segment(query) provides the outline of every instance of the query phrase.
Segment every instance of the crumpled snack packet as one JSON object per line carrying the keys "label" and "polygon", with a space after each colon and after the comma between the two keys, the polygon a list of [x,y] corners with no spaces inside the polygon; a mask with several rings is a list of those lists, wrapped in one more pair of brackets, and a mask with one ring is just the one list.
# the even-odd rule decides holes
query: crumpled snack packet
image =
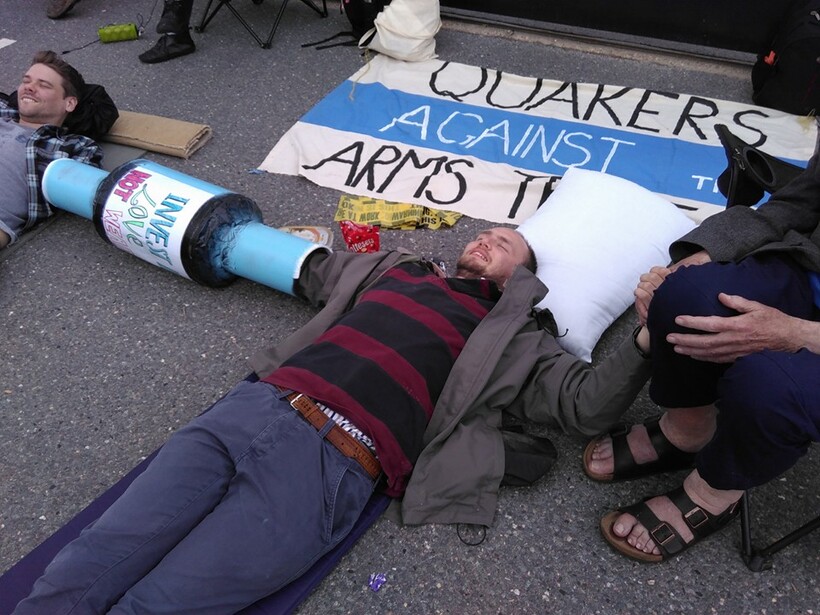
{"label": "crumpled snack packet", "polygon": [[380,251],[380,244],[379,227],[367,224],[361,224],[348,220],[341,220],[339,223],[341,230],[342,236],[349,251],[363,253]]}

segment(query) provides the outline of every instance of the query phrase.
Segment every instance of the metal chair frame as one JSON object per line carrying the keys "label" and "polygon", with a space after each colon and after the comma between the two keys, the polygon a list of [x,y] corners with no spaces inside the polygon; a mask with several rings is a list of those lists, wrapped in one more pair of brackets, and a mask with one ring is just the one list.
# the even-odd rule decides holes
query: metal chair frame
{"label": "metal chair frame", "polygon": [[812,532],[820,527],[820,515],[797,528],[781,538],[762,548],[756,548],[753,544],[751,528],[751,520],[749,506],[749,493],[745,492],[741,500],[741,522],[742,544],[742,558],[749,569],[755,572],[772,569],[772,556],[776,553]]}
{"label": "metal chair frame", "polygon": [[[232,4],[232,0],[209,0],[205,8],[200,24],[194,28],[198,32],[204,32],[207,26],[224,5],[264,50],[271,47],[272,41],[289,1],[290,0],[283,0],[276,15],[275,19],[266,39],[262,39],[260,35],[237,10]],[[328,13],[326,0],[322,0],[322,6],[321,8],[311,0],[301,0],[301,2],[313,10],[322,17],[327,17]],[[264,0],[253,0],[253,3],[259,5]]]}

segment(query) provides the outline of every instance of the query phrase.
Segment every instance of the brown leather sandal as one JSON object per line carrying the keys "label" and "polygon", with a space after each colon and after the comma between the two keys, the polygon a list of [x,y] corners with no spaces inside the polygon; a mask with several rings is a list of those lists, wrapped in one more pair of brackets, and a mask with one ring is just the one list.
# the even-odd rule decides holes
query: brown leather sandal
{"label": "brown leather sandal", "polygon": [[[686,543],[672,525],[657,518],[646,503],[649,498],[637,503],[609,513],[602,518],[600,525],[601,531],[606,541],[619,552],[633,559],[644,562],[657,563],[678,555],[685,550],[716,532],[726,527],[740,512],[739,500],[717,515],[713,515],[693,502],[681,486],[664,495],[680,510],[684,521],[695,538]],[[617,519],[624,513],[632,514],[649,533],[653,541],[660,551],[660,555],[647,553],[632,546],[623,538],[614,533],[613,526]]]}
{"label": "brown leather sandal", "polygon": [[[671,443],[662,432],[659,425],[660,417],[655,417],[644,422],[650,441],[658,457],[655,461],[639,464],[634,459],[627,442],[627,436],[634,425],[623,424],[606,435],[590,441],[583,452],[583,468],[588,477],[598,482],[614,482],[633,479],[668,472],[693,468],[696,454],[683,451]],[[612,439],[614,462],[614,472],[603,474],[593,472],[590,467],[593,453],[598,442],[607,436]]]}

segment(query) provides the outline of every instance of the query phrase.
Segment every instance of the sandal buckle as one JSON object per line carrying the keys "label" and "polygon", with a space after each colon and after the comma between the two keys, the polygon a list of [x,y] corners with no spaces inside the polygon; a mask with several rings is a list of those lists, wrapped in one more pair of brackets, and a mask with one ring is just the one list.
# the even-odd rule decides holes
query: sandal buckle
{"label": "sandal buckle", "polygon": [[696,529],[709,521],[709,515],[701,507],[696,507],[683,515],[686,522],[692,529]]}
{"label": "sandal buckle", "polygon": [[664,545],[675,538],[675,533],[668,523],[662,522],[649,532],[652,537],[654,542],[659,545]]}

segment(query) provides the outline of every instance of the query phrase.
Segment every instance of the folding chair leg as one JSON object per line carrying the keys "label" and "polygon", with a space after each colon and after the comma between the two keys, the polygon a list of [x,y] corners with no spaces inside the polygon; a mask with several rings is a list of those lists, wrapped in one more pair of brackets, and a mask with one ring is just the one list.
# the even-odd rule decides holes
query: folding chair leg
{"label": "folding chair leg", "polygon": [[[282,0],[281,4],[269,33],[267,39],[263,40],[231,3],[231,0],[209,0],[200,23],[195,29],[198,32],[204,32],[206,27],[223,6],[227,7],[228,9],[254,39],[263,49],[267,49],[271,47],[272,41],[289,1],[290,0]],[[300,0],[307,6],[313,10],[322,17],[327,17],[328,13],[326,4],[326,0],[322,0],[322,6],[321,8],[311,0]],[[217,6],[210,12],[213,1],[217,1]],[[261,4],[261,0],[254,0],[254,4]]]}
{"label": "folding chair leg", "polygon": [[282,0],[282,2],[268,37],[265,43],[259,41],[262,48],[270,48],[273,38],[278,27],[280,21],[283,16],[289,0]]}
{"label": "folding chair leg", "polygon": [[[261,46],[264,48],[270,48],[274,36],[289,0],[283,0],[272,27],[266,42],[263,44],[259,41]],[[323,0],[323,6],[321,9],[311,0],[301,0],[304,4],[313,10],[322,17],[327,17],[328,13],[327,11],[326,0]]]}
{"label": "folding chair leg", "polygon": [[222,7],[223,3],[219,0],[217,5],[212,12],[209,12],[214,0],[209,0],[202,15],[202,18],[199,25],[193,29],[197,32],[204,32],[206,27]]}
{"label": "folding chair leg", "polygon": [[742,554],[744,561],[749,569],[756,572],[768,570],[773,566],[771,556],[820,527],[820,516],[806,523],[763,549],[756,549],[752,543],[748,492],[742,496],[741,503]]}
{"label": "folding chair leg", "polygon": [[320,9],[313,0],[300,0],[305,4],[316,12],[322,17],[328,17],[328,12],[326,2],[328,0],[322,0],[322,8]]}

